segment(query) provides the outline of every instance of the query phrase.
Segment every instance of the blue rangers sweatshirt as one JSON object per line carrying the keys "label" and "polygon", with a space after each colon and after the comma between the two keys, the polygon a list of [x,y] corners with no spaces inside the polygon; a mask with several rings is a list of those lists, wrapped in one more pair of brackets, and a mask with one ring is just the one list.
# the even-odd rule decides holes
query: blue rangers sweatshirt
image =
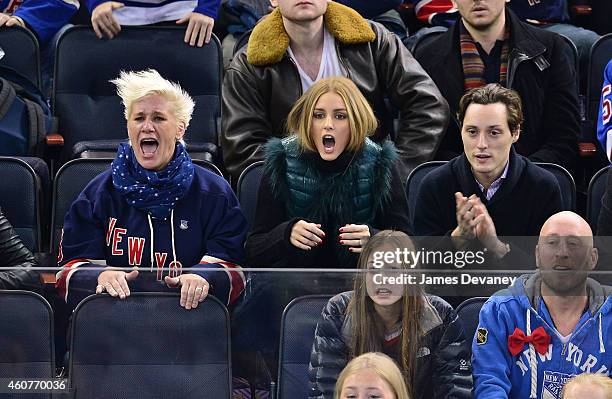
{"label": "blue rangers sweatshirt", "polygon": [[[472,359],[475,399],[503,398],[522,399],[532,398],[543,399],[561,399],[561,388],[572,376],[583,373],[601,373],[609,376],[612,365],[612,287],[604,286],[591,279],[587,279],[588,306],[571,335],[567,343],[563,343],[544,302],[539,294],[540,274],[523,275],[510,287],[497,293],[486,302],[480,312],[478,329],[472,344]],[[508,337],[519,327],[527,336],[540,326],[552,337],[546,354],[542,355],[530,349],[531,345],[525,344],[523,351],[516,356],[512,355],[508,348]]]}
{"label": "blue rangers sweatshirt", "polygon": [[210,293],[226,304],[232,304],[244,289],[245,281],[239,264],[243,261],[243,247],[248,227],[237,200],[230,187],[224,179],[194,164],[195,170],[193,182],[186,196],[176,204],[171,216],[165,219],[152,219],[148,214],[129,205],[124,197],[114,189],[110,169],[93,179],[75,200],[65,217],[63,230],[58,252],[58,263],[62,267],[57,277],[57,289],[73,309],[85,297],[95,292],[98,276],[106,266],[135,268],[139,270],[138,278],[128,282],[131,291],[179,292],[180,288],[170,288],[164,282],[165,275],[175,277],[184,273],[196,273],[210,282]]}
{"label": "blue rangers sweatshirt", "polygon": [[79,0],[0,0],[0,10],[4,13],[13,15],[21,18],[34,32],[37,36],[41,45],[46,45],[61,28],[68,23],[70,19],[79,8]]}
{"label": "blue rangers sweatshirt", "polygon": [[604,74],[604,80],[602,88],[601,98],[597,122],[597,137],[609,160],[612,162],[612,60],[610,60],[605,69]]}
{"label": "blue rangers sweatshirt", "polygon": [[[117,19],[120,25],[147,25],[165,21],[173,21],[181,19],[191,12],[199,13],[215,19],[217,18],[221,0],[168,0],[164,1],[152,0],[116,0],[124,4],[124,7],[113,10],[113,14]],[[87,0],[87,5],[91,15],[96,7],[101,4],[112,0]]]}

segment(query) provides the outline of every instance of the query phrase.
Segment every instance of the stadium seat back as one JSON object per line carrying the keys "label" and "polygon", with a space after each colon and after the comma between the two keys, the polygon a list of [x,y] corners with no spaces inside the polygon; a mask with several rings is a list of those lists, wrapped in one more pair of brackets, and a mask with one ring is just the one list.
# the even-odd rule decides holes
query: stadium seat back
{"label": "stadium seat back", "polygon": [[13,69],[28,79],[39,88],[41,87],[41,80],[39,46],[38,42],[34,34],[27,29],[18,26],[14,26],[9,28],[4,27],[0,28],[0,52],[2,55],[0,58],[0,65]]}
{"label": "stadium seat back", "polygon": [[612,58],[612,33],[600,37],[591,48],[588,71],[587,102],[587,118],[591,121],[593,126],[596,124],[603,83],[603,76],[606,65]]}
{"label": "stadium seat back", "polygon": [[315,331],[322,312],[330,297],[325,295],[310,295],[297,298],[291,301],[284,310],[281,322],[281,331],[278,378],[278,399],[307,398],[309,387],[308,370]]}
{"label": "stadium seat back", "polygon": [[201,159],[192,159],[193,163],[205,169],[218,175],[219,176],[223,177],[223,175],[219,168],[214,164],[212,162]]}
{"label": "stadium seat back", "polygon": [[243,213],[248,221],[250,226],[254,225],[256,209],[257,209],[257,200],[260,183],[264,172],[264,161],[258,161],[248,166],[240,175],[237,185],[237,195]]}
{"label": "stadium seat back", "polygon": [[576,83],[577,97],[581,93],[580,88],[580,73],[582,73],[579,66],[579,56],[577,48],[574,42],[570,38],[566,36],[561,34],[561,36],[564,41],[566,45],[565,49],[564,49],[568,60],[572,66],[574,70],[574,75],[576,78]]}
{"label": "stadium seat back", "polygon": [[58,171],[54,180],[53,187],[53,191],[51,221],[51,235],[50,246],[51,252],[57,251],[65,216],[73,202],[92,179],[109,168],[112,160],[108,159],[78,159],[72,160],[62,166]]}
{"label": "stadium seat back", "polygon": [[40,252],[42,240],[42,226],[41,222],[42,200],[41,180],[32,167],[24,160],[12,157],[0,157],[0,201],[0,207],[26,247],[34,252]]}
{"label": "stadium seat back", "polygon": [[470,298],[462,302],[456,309],[457,314],[464,328],[466,341],[470,343],[469,347],[471,352],[471,342],[473,342],[474,336],[478,327],[480,310],[489,297],[473,297],[475,298]]}
{"label": "stadium seat back", "polygon": [[587,207],[587,220],[589,224],[594,232],[597,230],[598,221],[602,203],[602,197],[605,195],[609,166],[601,169],[593,176],[588,186]]}
{"label": "stadium seat back", "polygon": [[123,106],[114,86],[109,80],[117,78],[121,70],[136,71],[154,68],[165,78],[180,84],[195,101],[195,109],[184,139],[190,144],[203,146],[210,155],[205,159],[215,161],[218,156],[217,120],[220,116],[220,98],[222,66],[221,50],[218,39],[213,35],[210,43],[202,47],[193,47],[183,42],[185,27],[172,26],[156,27],[131,26],[122,28],[121,34],[112,40],[99,40],[90,27],[76,26],[65,31],[59,39],[56,53],[55,82],[53,97],[54,114],[59,118],[59,131],[65,141],[61,156],[61,161],[78,156],[84,151],[116,150],[118,141],[127,138],[126,123]]}
{"label": "stadium seat back", "polygon": [[416,56],[420,48],[429,43],[440,35],[447,31],[441,27],[432,27],[425,33],[418,37],[414,44],[412,49],[410,49],[412,53]]}
{"label": "stadium seat back", "polygon": [[[2,329],[0,336],[0,378],[39,379],[48,379],[55,376],[54,352],[53,311],[48,302],[41,296],[33,292],[12,290],[0,290],[0,325]],[[7,399],[20,399],[51,398],[51,394],[34,394],[30,395],[22,393],[9,394],[4,386],[1,397]]]}
{"label": "stadium seat back", "polygon": [[445,164],[447,161],[429,161],[431,162],[426,162],[416,167],[410,174],[407,180],[406,187],[406,195],[408,202],[409,217],[412,228],[414,228],[414,219],[416,204],[416,199],[418,192],[418,190],[424,177],[429,173],[438,167]]}
{"label": "stadium seat back", "polygon": [[151,398],[180,399],[231,398],[231,379],[229,315],[224,305],[211,295],[194,309],[187,310],[179,306],[179,294],[167,293],[133,293],[123,301],[106,295],[92,295],[81,302],[74,311],[72,323],[69,380],[75,391],[75,399],[118,399]]}
{"label": "stadium seat back", "polygon": [[544,169],[552,173],[556,177],[560,187],[562,196],[562,205],[565,210],[576,210],[576,188],[574,180],[571,174],[566,169],[559,165],[551,163],[537,162],[535,164]]}
{"label": "stadium seat back", "polygon": [[234,55],[240,50],[248,44],[248,41],[252,32],[252,30],[248,30],[241,35],[240,36],[235,43],[233,49],[232,55]]}

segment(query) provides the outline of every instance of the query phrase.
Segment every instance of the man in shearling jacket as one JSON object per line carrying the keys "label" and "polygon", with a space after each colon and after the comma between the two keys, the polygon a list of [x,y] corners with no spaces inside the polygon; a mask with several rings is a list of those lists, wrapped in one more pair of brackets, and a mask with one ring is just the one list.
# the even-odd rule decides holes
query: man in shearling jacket
{"label": "man in shearling jacket", "polygon": [[[497,83],[517,91],[522,99],[525,117],[520,140],[514,145],[517,152],[535,162],[549,162],[558,164],[572,170],[577,160],[577,138],[580,127],[575,71],[568,58],[566,45],[559,35],[522,23],[506,6],[507,0],[453,0],[453,4],[458,8],[461,18],[451,29],[415,51],[415,56],[436,83],[448,102],[452,116],[456,115],[461,96],[469,89],[491,83]],[[436,159],[449,160],[460,154],[462,150],[459,122],[452,118],[436,155]]]}
{"label": "man in shearling jacket", "polygon": [[316,80],[331,76],[345,76],[353,80],[371,104],[381,124],[372,139],[379,142],[391,136],[393,116],[388,101],[400,112],[399,126],[393,138],[400,155],[402,178],[406,178],[411,170],[421,163],[430,160],[436,150],[448,118],[448,106],[433,82],[403,45],[399,39],[380,25],[366,20],[353,10],[343,5],[325,0],[271,0],[272,5],[277,8],[254,28],[246,50],[241,50],[234,58],[225,75],[222,94],[222,146],[225,165],[235,181],[247,166],[263,158],[262,146],[271,137],[285,137],[285,120],[294,103]]}
{"label": "man in shearling jacket", "polygon": [[34,256],[23,243],[8,220],[0,209],[0,251],[1,259],[0,266],[12,269],[0,271],[0,289],[13,289],[34,291],[40,293],[43,289],[40,279],[39,273],[33,269],[37,264]]}

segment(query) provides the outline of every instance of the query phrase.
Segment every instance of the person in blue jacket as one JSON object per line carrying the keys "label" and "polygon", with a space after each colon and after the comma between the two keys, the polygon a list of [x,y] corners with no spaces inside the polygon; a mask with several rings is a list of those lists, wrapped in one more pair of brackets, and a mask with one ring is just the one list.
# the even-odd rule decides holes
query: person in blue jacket
{"label": "person in blue jacket", "polygon": [[601,97],[597,123],[597,137],[601,145],[607,156],[608,160],[612,161],[612,58],[606,66],[604,73]]}
{"label": "person in blue jacket", "polygon": [[174,21],[178,24],[187,24],[184,38],[184,42],[192,46],[202,47],[206,43],[210,42],[215,21],[218,15],[221,0],[168,0],[164,1],[150,0],[125,0],[121,2],[104,0],[85,0],[90,12],[92,25],[96,35],[100,40],[104,37],[111,39],[119,34],[122,25],[147,25],[170,21]]}
{"label": "person in blue jacket", "polygon": [[243,245],[247,231],[247,224],[236,198],[228,184],[223,178],[192,163],[182,141],[194,107],[193,99],[177,85],[162,78],[155,69],[137,72],[122,72],[118,79],[113,80],[125,107],[129,143],[122,143],[110,168],[92,180],[75,200],[66,215],[58,255],[61,270],[58,274],[57,288],[71,307],[90,294],[106,292],[114,297],[125,298],[133,291],[161,291],[180,292],[180,305],[187,309],[195,308],[210,293],[226,304],[233,304],[244,288],[244,277],[239,265],[243,260]]}
{"label": "person in blue jacket", "polygon": [[0,0],[0,26],[19,26],[30,29],[37,37],[41,46],[46,46],[61,28],[66,25],[79,8],[79,0]]}
{"label": "person in blue jacket", "polygon": [[560,399],[563,386],[572,376],[584,373],[597,373],[609,375],[612,368],[612,287],[602,285],[588,276],[598,262],[598,250],[593,245],[592,232],[587,222],[575,213],[564,211],[551,216],[542,227],[535,253],[538,269],[534,274],[521,276],[511,287],[497,293],[486,302],[480,312],[478,328],[472,343],[472,360],[474,383],[474,398]]}

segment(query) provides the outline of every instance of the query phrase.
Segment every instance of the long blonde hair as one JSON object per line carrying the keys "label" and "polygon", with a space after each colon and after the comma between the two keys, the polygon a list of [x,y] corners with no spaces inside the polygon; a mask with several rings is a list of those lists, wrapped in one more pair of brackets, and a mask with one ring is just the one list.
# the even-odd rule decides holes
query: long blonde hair
{"label": "long blonde hair", "polygon": [[371,106],[357,87],[351,80],[343,77],[331,77],[316,81],[296,102],[287,117],[287,128],[290,133],[297,136],[300,147],[304,150],[316,152],[316,146],[311,134],[312,119],[314,110],[319,99],[322,95],[331,92],[338,94],[342,99],[346,107],[351,134],[346,149],[350,151],[358,151],[364,146],[365,137],[371,135],[376,129],[378,124]]}
{"label": "long blonde hair", "polygon": [[392,389],[396,399],[410,399],[403,376],[396,363],[391,358],[384,354],[376,352],[371,352],[360,355],[349,362],[340,374],[335,387],[334,399],[340,399],[344,383],[352,375],[361,370],[367,369],[375,372],[380,377],[387,382]]}
{"label": "long blonde hair", "polygon": [[[367,276],[365,272],[359,272],[355,280],[354,293],[347,310],[347,317],[351,317],[351,341],[349,346],[351,358],[369,352],[382,352],[385,335],[383,324],[374,308],[374,304],[367,292],[366,282]],[[406,378],[408,393],[412,396],[413,392],[415,368],[416,364],[416,354],[419,348],[419,339],[422,335],[420,318],[423,308],[424,294],[418,286],[404,284],[403,296],[400,300],[401,306],[400,314],[401,322],[400,346],[398,363]],[[385,230],[372,237],[364,247],[358,262],[358,269],[367,269],[369,257],[383,246],[401,249],[405,248],[414,249],[414,245],[409,236],[402,232]]]}

